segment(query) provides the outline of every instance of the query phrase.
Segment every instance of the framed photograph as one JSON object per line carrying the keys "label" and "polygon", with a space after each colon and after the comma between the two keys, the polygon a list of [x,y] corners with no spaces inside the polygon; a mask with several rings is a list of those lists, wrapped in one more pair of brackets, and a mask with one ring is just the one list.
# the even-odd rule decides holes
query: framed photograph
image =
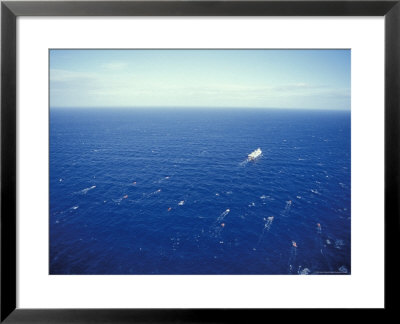
{"label": "framed photograph", "polygon": [[394,309],[392,295],[398,283],[392,262],[398,230],[399,69],[400,5],[397,1],[263,1],[70,1],[3,1],[1,8],[2,47],[1,144],[2,159],[1,188],[1,321],[10,322],[194,322],[202,321],[231,322],[238,316],[264,315],[269,309]]}

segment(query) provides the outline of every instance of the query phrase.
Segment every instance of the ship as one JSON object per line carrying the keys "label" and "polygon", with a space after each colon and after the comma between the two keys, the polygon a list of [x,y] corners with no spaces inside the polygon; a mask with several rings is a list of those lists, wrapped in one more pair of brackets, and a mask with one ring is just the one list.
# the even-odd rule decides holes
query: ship
{"label": "ship", "polygon": [[258,148],[249,154],[248,153],[248,158],[251,162],[252,161],[256,159],[262,155],[262,152],[260,148]]}

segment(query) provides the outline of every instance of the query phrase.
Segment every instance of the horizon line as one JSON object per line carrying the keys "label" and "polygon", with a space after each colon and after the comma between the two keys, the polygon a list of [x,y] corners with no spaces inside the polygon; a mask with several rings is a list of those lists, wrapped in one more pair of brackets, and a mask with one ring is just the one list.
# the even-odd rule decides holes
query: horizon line
{"label": "horizon line", "polygon": [[351,107],[343,109],[341,108],[337,109],[333,108],[309,108],[299,107],[293,108],[295,107],[251,107],[229,106],[225,106],[227,107],[221,106],[50,106],[49,104],[49,109],[187,109],[185,110],[194,109],[245,109],[276,110],[304,110],[327,111],[351,111]]}

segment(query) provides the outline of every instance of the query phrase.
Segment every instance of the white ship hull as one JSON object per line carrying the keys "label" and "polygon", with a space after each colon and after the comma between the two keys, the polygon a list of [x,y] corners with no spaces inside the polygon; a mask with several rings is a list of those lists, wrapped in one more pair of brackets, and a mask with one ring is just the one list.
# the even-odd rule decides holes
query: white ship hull
{"label": "white ship hull", "polygon": [[260,148],[257,149],[251,153],[249,154],[248,155],[248,159],[250,160],[254,160],[261,156],[262,154],[262,152]]}

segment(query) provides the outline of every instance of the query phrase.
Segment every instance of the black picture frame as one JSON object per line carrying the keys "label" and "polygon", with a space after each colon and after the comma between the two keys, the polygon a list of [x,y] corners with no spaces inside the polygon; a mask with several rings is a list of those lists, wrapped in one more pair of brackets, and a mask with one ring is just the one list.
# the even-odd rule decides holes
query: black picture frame
{"label": "black picture frame", "polygon": [[396,294],[399,281],[395,265],[398,253],[396,240],[399,236],[399,205],[400,119],[400,0],[351,0],[347,1],[323,0],[302,1],[298,0],[218,1],[164,1],[2,1],[1,6],[1,242],[1,306],[0,321],[7,323],[120,323],[166,322],[183,323],[208,322],[237,322],[243,315],[251,322],[266,321],[265,312],[275,312],[279,310],[257,309],[92,309],[16,309],[17,290],[16,283],[16,162],[16,113],[16,20],[18,16],[385,16],[385,187],[385,310],[377,310],[381,316],[381,312],[396,311]]}

